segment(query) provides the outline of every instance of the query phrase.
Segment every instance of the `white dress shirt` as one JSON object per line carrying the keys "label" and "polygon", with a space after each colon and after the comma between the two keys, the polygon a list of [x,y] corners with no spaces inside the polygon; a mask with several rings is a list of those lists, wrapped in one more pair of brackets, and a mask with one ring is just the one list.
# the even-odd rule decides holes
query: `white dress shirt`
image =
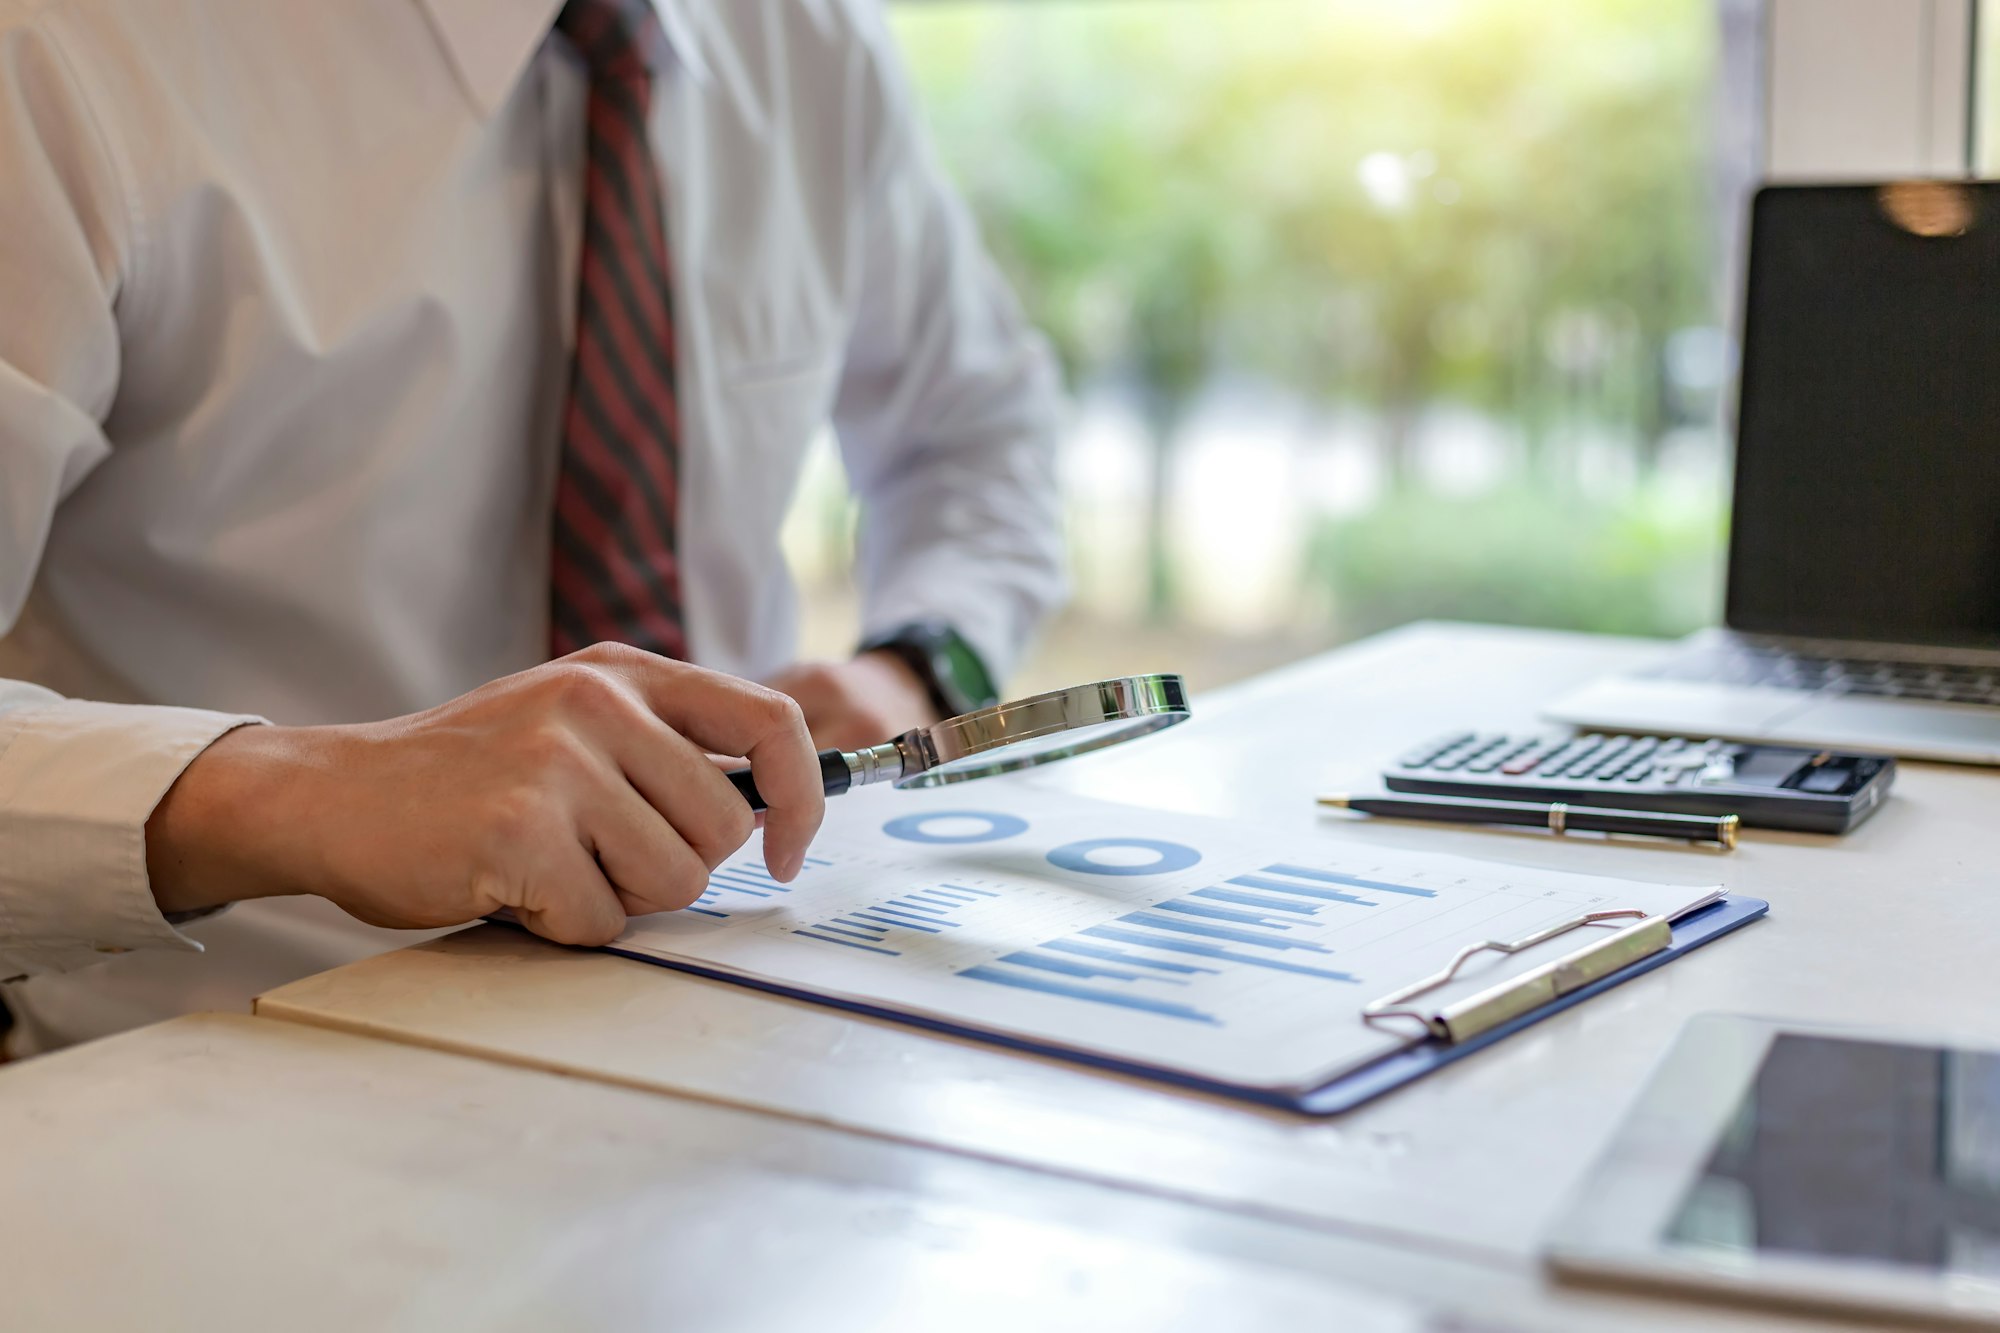
{"label": "white dress shirt", "polygon": [[[0,0],[0,980],[41,973],[6,995],[52,1042],[189,1006],[242,998],[217,979],[239,973],[258,986],[407,941],[302,900],[265,900],[177,931],[154,908],[144,866],[143,824],[163,792],[206,743],[247,719],[308,723],[379,718],[423,708],[546,658],[550,504],[568,370],[582,202],[584,67],[552,27],[556,0]],[[678,61],[659,79],[653,120],[675,277],[683,461],[679,517],[688,637],[700,663],[755,676],[790,659],[797,607],[776,538],[809,440],[830,419],[863,506],[859,567],[867,631],[945,616],[1002,672],[1060,591],[1052,460],[1059,397],[1045,345],[1025,326],[918,134],[910,95],[873,0],[658,0]]]}

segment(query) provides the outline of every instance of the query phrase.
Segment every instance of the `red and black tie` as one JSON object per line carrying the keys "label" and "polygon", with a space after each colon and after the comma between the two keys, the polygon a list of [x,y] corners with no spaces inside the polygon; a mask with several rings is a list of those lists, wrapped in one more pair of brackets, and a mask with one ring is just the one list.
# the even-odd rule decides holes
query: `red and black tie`
{"label": "red and black tie", "polygon": [[557,657],[601,640],[621,641],[674,657],[687,656],[676,545],[679,454],[673,307],[661,188],[646,134],[654,80],[671,51],[651,0],[568,0],[556,22],[588,67],[587,159],[574,366],[562,427],[562,455],[555,496],[552,560],[551,651]]}

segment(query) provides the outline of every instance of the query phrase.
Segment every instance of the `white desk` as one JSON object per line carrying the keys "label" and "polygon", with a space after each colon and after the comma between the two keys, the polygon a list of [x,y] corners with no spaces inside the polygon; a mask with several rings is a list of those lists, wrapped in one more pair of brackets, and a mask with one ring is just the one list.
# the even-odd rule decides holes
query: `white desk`
{"label": "white desk", "polygon": [[1441,1255],[1529,1278],[1536,1240],[1688,1015],[1712,1009],[2000,1035],[1999,898],[1998,774],[1912,765],[1885,809],[1845,840],[1753,833],[1737,854],[1319,819],[1311,803],[1316,790],[1368,786],[1385,759],[1454,724],[1530,727],[1535,707],[1583,679],[1656,650],[1644,643],[1530,631],[1422,625],[1302,664],[1197,703],[1197,721],[1152,741],[1036,778],[1094,796],[1324,829],[1324,835],[1691,883],[1721,882],[1774,903],[1771,918],[1349,1116],[1323,1124],[1199,1098],[803,1005],[626,961],[567,951],[488,927],[307,979],[262,998],[258,1012],[779,1113],[995,1160]]}
{"label": "white desk", "polygon": [[1420,1279],[1397,1254],[931,1152],[879,1143],[759,1115],[249,1017],[202,1016],[173,1021],[0,1072],[0,1326],[10,1330],[382,1331],[613,1329],[852,1333],[886,1330],[1238,1330],[1336,1328],[1352,1333],[1422,1333],[1437,1326],[1418,1308],[1346,1285],[1351,1276],[1415,1287]]}

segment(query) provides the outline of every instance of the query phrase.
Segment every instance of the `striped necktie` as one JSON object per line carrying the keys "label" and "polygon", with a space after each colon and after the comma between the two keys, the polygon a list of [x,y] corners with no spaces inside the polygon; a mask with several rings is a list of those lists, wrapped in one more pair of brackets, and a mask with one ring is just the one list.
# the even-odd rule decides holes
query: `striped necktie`
{"label": "striped necktie", "polygon": [[646,136],[654,77],[671,52],[651,0],[568,0],[556,22],[588,66],[587,157],[574,364],[562,426],[562,455],[555,493],[550,648],[557,657],[601,640],[621,641],[673,657],[686,657],[676,536],[679,454],[673,307],[660,183]]}

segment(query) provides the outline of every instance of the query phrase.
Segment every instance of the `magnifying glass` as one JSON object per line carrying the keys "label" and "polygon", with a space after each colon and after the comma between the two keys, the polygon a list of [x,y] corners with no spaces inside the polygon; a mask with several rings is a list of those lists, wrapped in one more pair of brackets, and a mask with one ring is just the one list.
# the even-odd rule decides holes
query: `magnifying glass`
{"label": "magnifying glass", "polygon": [[[940,786],[1016,771],[1119,744],[1185,721],[1190,715],[1183,678],[1176,674],[1150,674],[1110,679],[1002,703],[911,731],[891,741],[857,751],[825,750],[818,754],[826,795],[833,796],[861,786],[890,781],[903,788]],[[755,810],[767,808],[748,768],[731,772],[728,777]]]}

